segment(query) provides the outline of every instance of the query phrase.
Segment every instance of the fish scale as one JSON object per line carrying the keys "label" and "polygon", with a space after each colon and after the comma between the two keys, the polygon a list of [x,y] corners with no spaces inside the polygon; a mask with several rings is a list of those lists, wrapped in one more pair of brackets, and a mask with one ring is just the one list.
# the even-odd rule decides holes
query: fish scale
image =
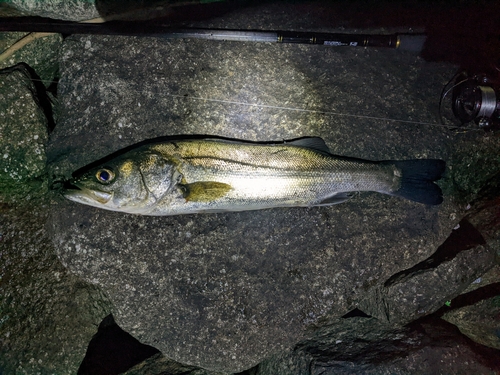
{"label": "fish scale", "polygon": [[[193,213],[250,210],[279,207],[331,205],[347,200],[351,191],[372,191],[397,196],[427,204],[438,204],[442,201],[441,190],[434,182],[441,177],[445,164],[442,160],[428,159],[401,161],[385,161],[377,162],[332,155],[322,139],[313,137],[275,144],[267,144],[217,139],[190,139],[153,143],[141,146],[102,164],[79,173],[71,180],[65,196],[71,200],[111,210],[148,215],[169,215]],[[106,176],[113,176],[112,181],[99,181],[96,177],[104,170]],[[147,191],[146,197],[140,194],[134,199],[134,192]],[[93,194],[100,199],[92,199]]]}
{"label": "fish scale", "polygon": [[[388,189],[389,185],[382,177],[391,174],[389,165],[384,172],[380,166],[380,176],[375,176],[376,172],[371,165],[367,171],[368,164],[334,159],[309,150],[305,150],[292,145],[284,146],[270,146],[264,145],[236,148],[231,144],[223,145],[227,147],[201,148],[194,142],[188,142],[176,150],[175,157],[182,161],[178,166],[179,173],[184,177],[187,183],[198,181],[216,181],[230,185],[232,189],[217,201],[217,205],[222,208],[241,207],[248,209],[253,206],[257,208],[276,205],[285,205],[296,206],[316,204],[337,192],[356,190],[375,190]],[[187,156],[191,154],[193,149],[201,154],[195,157]],[[172,148],[165,155],[172,156]],[[349,172],[334,172],[337,170],[351,171]]]}

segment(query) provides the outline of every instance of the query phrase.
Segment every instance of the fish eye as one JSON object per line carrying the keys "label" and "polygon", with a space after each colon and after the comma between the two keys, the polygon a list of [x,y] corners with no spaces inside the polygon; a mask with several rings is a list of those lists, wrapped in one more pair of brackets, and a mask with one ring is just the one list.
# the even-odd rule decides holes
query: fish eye
{"label": "fish eye", "polygon": [[115,177],[115,173],[111,170],[106,168],[102,168],[97,171],[95,175],[97,180],[101,183],[107,184],[112,182],[113,181]]}

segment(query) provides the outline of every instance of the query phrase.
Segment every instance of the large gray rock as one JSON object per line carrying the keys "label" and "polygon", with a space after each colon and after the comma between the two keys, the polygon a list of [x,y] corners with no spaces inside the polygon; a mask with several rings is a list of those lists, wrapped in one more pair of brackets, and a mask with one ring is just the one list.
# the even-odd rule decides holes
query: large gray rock
{"label": "large gray rock", "polygon": [[421,262],[410,269],[401,272],[369,292],[369,296],[358,305],[363,311],[384,321],[400,324],[406,324],[414,320],[437,310],[453,297],[459,294],[478,278],[495,265],[495,249],[487,245],[483,237],[465,218],[457,226],[450,236],[436,251],[431,257]]}
{"label": "large gray rock", "polygon": [[[489,348],[471,345],[468,339],[461,335],[458,329],[436,317],[427,317],[420,319],[405,327],[396,328],[371,317],[346,317],[332,325],[320,328],[313,339],[302,342],[295,349],[292,358],[303,358],[306,354],[313,359],[310,363],[308,375],[361,374],[393,374],[398,375],[448,373],[453,374],[490,374],[499,364],[493,359],[497,352]],[[268,371],[259,365],[256,375],[289,374],[285,371],[276,372]],[[275,362],[271,358],[268,362]]]}
{"label": "large gray rock", "polygon": [[47,141],[47,119],[38,104],[39,98],[25,66],[2,72],[0,79],[0,189],[0,371],[4,374],[75,374],[82,359],[96,326],[109,311],[109,302],[98,287],[87,284],[66,269],[57,258],[53,244],[47,234],[45,226],[49,210],[48,205],[45,148]]}
{"label": "large gray rock", "polygon": [[[57,77],[58,73],[58,69],[59,51],[62,44],[62,36],[58,34],[46,35],[31,42],[20,48],[18,43],[26,37],[28,33],[14,32],[2,32],[0,35],[0,50],[2,53],[0,60],[0,69],[7,68],[21,62],[27,64],[35,70],[45,86],[50,86]],[[0,16],[5,16],[0,10]]]}
{"label": "large gray rock", "polygon": [[0,146],[1,153],[0,162],[0,202],[23,203],[32,196],[37,197],[44,196],[47,190],[45,147],[48,139],[48,122],[43,111],[37,103],[36,90],[26,66],[20,64],[19,66],[4,70],[0,72]]}
{"label": "large gray rock", "polygon": [[490,266],[496,265],[475,280],[451,303],[450,308],[442,312],[443,319],[456,325],[460,331],[477,342],[488,347],[500,349],[500,323],[498,318],[500,311],[500,269],[498,262],[500,251],[500,202],[498,198],[498,188],[500,184],[500,173],[497,173],[493,178],[489,180],[481,190],[478,199],[473,202],[471,212],[465,217],[480,233],[493,256],[496,251],[496,259],[490,260]]}
{"label": "large gray rock", "polygon": [[[461,136],[437,125],[433,114],[440,90],[454,70],[450,65],[428,64],[414,55],[374,49],[340,49],[310,46],[183,40],[171,41],[143,38],[75,36],[67,39],[63,48],[60,85],[61,119],[51,138],[48,154],[52,174],[68,176],[75,169],[133,143],[158,136],[188,134],[207,134],[259,141],[289,139],[304,136],[322,136],[335,154],[373,159],[443,158],[456,168],[444,182],[445,203],[435,208],[372,193],[361,194],[347,203],[334,207],[277,209],[251,212],[163,217],[143,217],[99,210],[61,200],[52,210],[51,229],[60,260],[72,272],[105,290],[114,306],[113,315],[120,326],[142,342],[158,348],[167,358],[213,371],[236,372],[252,367],[274,353],[284,353],[299,341],[312,338],[319,327],[325,327],[375,295],[389,278],[427,259],[449,235],[466,210],[453,199],[453,183],[468,170],[466,165],[453,165],[453,146]],[[268,8],[250,18],[238,13],[227,21],[215,20],[207,25],[214,27],[287,28],[296,9],[282,11],[276,19]],[[428,297],[425,313],[430,313],[467,286],[462,283],[443,284],[438,298]],[[436,283],[436,278],[415,276],[413,284],[400,285],[408,295],[422,282]],[[467,280],[485,269],[480,261],[466,271]],[[460,279],[443,268],[445,281]],[[408,310],[418,315],[418,303],[410,302]],[[395,302],[388,313],[401,317]],[[388,320],[396,331],[402,319]],[[468,138],[473,143],[483,136],[475,133]],[[312,24],[305,14],[300,22]],[[302,361],[291,361],[300,369]]]}
{"label": "large gray rock", "polygon": [[[14,12],[18,15],[31,16],[37,16],[67,20],[80,21],[93,20],[94,23],[101,18],[107,20],[123,19],[132,20],[143,20],[162,17],[182,14],[184,12],[193,11],[192,7],[182,7],[185,6],[194,5],[198,2],[179,2],[175,0],[157,0],[145,2],[139,2],[132,0],[6,0],[2,3],[8,7],[9,12]],[[198,7],[203,8],[203,3]]]}
{"label": "large gray rock", "polygon": [[20,12],[24,15],[32,15],[60,19],[75,20],[77,21],[90,19],[99,17],[99,13],[96,6],[96,2],[92,0],[88,1],[74,0],[48,0],[44,1],[22,0],[8,0],[3,3],[8,6]]}
{"label": "large gray rock", "polygon": [[166,358],[162,354],[158,354],[153,356],[133,367],[122,375],[158,375],[162,374],[167,375],[223,375],[225,374],[212,372],[191,366],[182,365]]}

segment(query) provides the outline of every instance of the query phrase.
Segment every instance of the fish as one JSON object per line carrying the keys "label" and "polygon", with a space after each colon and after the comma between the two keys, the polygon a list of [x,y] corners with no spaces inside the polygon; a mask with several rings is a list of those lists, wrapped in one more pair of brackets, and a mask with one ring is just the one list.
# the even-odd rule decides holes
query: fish
{"label": "fish", "polygon": [[133,214],[159,216],[187,214],[256,210],[283,207],[300,207],[327,206],[347,201],[355,192],[370,191],[403,198],[428,205],[437,205],[443,202],[442,190],[435,182],[441,178],[445,170],[445,161],[438,159],[424,159],[373,161],[335,155],[331,153],[323,139],[318,137],[305,137],[293,140],[273,143],[263,143],[212,137],[197,138],[188,137],[138,144],[93,163],[74,172],[64,185],[63,196],[72,201],[103,209]]}

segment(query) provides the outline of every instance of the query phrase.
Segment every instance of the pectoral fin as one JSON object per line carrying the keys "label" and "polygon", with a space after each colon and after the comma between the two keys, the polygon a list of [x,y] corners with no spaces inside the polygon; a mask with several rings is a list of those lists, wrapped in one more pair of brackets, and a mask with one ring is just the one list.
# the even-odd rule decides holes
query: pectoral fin
{"label": "pectoral fin", "polygon": [[181,190],[186,201],[199,202],[208,202],[222,197],[228,193],[231,189],[231,186],[229,184],[212,181],[202,181],[198,182],[183,184],[178,184]]}

